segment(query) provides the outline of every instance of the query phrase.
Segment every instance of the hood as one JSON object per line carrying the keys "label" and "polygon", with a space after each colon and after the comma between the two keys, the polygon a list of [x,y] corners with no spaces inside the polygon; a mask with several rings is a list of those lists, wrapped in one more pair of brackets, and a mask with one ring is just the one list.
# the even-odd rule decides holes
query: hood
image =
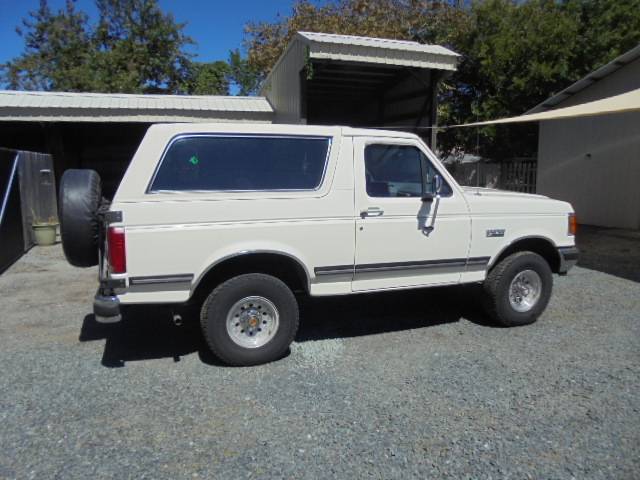
{"label": "hood", "polygon": [[574,211],[569,203],[562,201],[552,199],[543,195],[522,193],[509,191],[486,188],[470,187],[462,187],[464,193],[471,212],[478,214],[514,214],[518,215],[529,214],[535,215],[544,214],[566,214]]}
{"label": "hood", "polygon": [[466,196],[487,196],[492,197],[515,198],[538,199],[548,199],[550,198],[543,195],[517,192],[512,191],[488,188],[464,186],[462,188]]}

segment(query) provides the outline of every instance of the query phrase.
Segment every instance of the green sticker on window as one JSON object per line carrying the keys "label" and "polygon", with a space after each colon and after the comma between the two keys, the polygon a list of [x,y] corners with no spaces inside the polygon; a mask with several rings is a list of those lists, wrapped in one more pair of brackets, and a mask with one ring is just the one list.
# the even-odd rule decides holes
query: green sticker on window
{"label": "green sticker on window", "polygon": [[190,163],[195,166],[196,165],[199,163],[199,160],[197,156],[195,155],[194,155],[189,159],[189,163]]}

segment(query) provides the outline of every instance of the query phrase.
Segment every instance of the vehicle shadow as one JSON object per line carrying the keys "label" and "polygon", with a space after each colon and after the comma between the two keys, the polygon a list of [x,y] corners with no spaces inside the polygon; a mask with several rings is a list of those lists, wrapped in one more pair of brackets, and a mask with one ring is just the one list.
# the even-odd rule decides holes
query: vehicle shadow
{"label": "vehicle shadow", "polygon": [[576,243],[580,251],[578,266],[605,273],[636,282],[640,282],[640,232],[637,231],[580,225],[576,237]]}
{"label": "vehicle shadow", "polygon": [[[388,332],[415,329],[456,322],[463,318],[482,326],[494,326],[484,315],[479,307],[475,287],[439,288],[320,298],[300,297],[300,327],[295,340],[300,342],[378,334]],[[123,320],[115,324],[99,324],[93,314],[85,315],[79,337],[80,342],[106,340],[101,363],[105,367],[116,368],[125,366],[127,362],[152,359],[171,358],[177,363],[182,356],[197,353],[203,363],[218,366],[225,366],[209,350],[201,334],[197,309],[180,310],[183,320],[182,326],[176,326],[172,320],[172,308],[158,306],[132,306],[123,311]]]}

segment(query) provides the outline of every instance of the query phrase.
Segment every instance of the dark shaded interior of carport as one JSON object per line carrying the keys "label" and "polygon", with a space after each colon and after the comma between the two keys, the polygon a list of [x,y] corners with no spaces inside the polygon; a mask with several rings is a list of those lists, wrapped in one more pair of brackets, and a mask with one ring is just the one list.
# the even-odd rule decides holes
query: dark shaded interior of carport
{"label": "dark shaded interior of carport", "polygon": [[59,185],[60,176],[67,168],[88,168],[97,170],[102,179],[103,193],[108,199],[112,197],[128,165],[150,124],[146,123],[84,122],[44,122],[0,121],[0,146],[18,150],[27,150],[53,154],[56,184]]}
{"label": "dark shaded interior of carport", "polygon": [[437,100],[436,95],[438,82],[442,77],[442,71],[403,66],[335,61],[313,60],[310,66],[302,70],[300,75],[302,102],[302,117],[307,119],[307,124],[339,124],[357,127],[392,127],[400,130],[411,131],[418,134],[431,144],[431,132],[428,128],[436,123]]}

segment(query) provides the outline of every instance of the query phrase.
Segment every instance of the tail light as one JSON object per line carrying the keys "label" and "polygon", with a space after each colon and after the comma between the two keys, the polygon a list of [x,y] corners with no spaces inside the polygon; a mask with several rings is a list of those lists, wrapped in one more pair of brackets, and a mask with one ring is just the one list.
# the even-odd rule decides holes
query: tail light
{"label": "tail light", "polygon": [[122,227],[109,227],[107,234],[107,243],[109,263],[111,273],[120,274],[126,272],[126,257],[125,234],[125,229]]}
{"label": "tail light", "polygon": [[575,236],[577,231],[577,219],[575,213],[570,213],[568,216],[568,234],[571,235]]}

